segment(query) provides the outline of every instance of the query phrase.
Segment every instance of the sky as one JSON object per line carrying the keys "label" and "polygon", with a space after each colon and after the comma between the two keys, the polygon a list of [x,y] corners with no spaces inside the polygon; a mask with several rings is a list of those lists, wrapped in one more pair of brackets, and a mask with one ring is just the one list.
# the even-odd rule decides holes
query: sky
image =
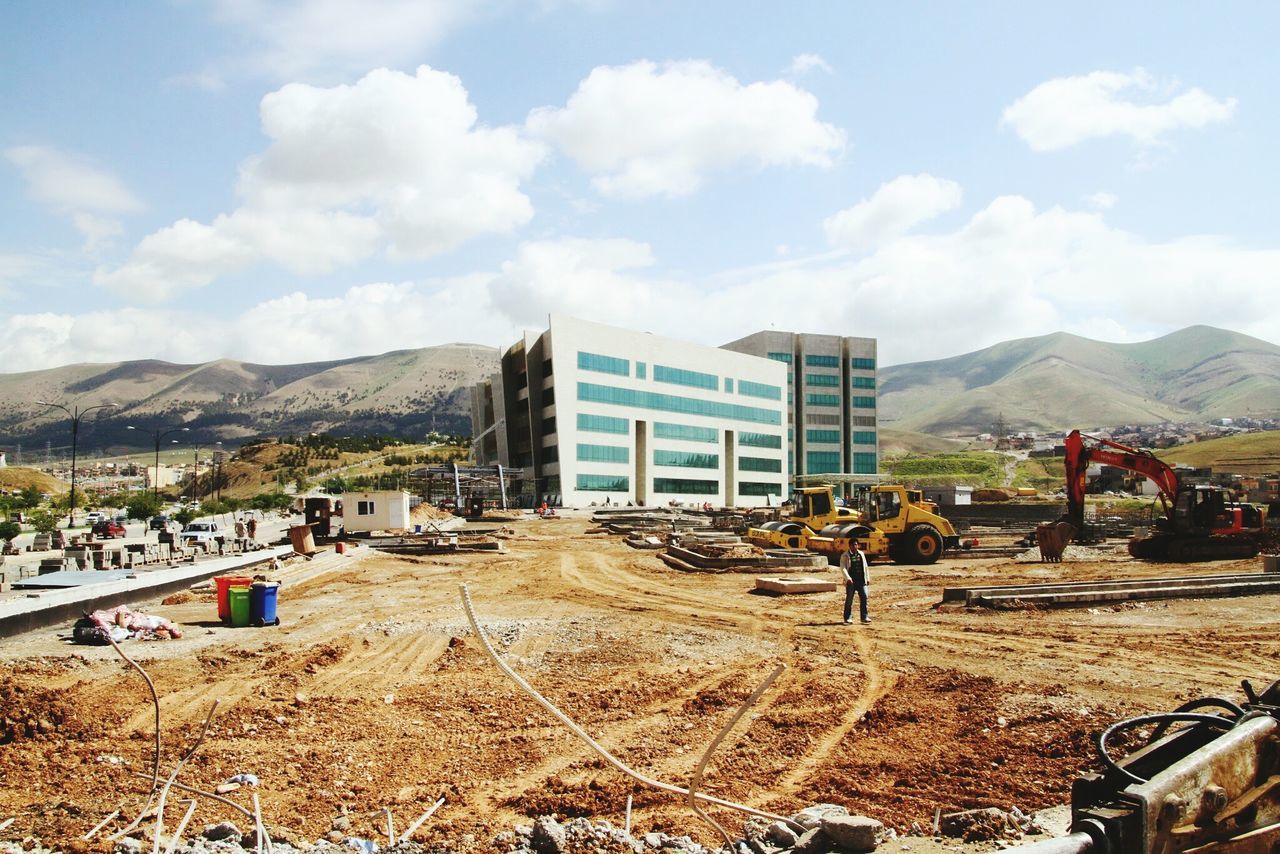
{"label": "sky", "polygon": [[120,4],[55,1],[0,4],[0,372],[151,358],[186,364],[225,358],[268,364],[321,361],[457,342],[506,347],[555,312],[715,346],[765,328],[877,338],[881,365],[945,358],[1007,340],[1064,331],[1103,341],[1138,342],[1202,323],[1280,342],[1280,167],[1280,55],[1274,49],[1280,6],[1262,3],[928,3],[521,0],[174,0]]}

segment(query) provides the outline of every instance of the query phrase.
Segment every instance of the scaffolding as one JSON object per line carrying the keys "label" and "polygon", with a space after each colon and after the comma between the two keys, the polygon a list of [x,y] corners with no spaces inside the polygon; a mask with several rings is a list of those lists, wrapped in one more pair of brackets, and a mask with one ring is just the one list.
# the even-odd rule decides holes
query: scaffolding
{"label": "scaffolding", "polygon": [[509,509],[513,506],[532,506],[533,494],[531,482],[526,483],[524,469],[506,467],[501,465],[487,466],[460,465],[455,462],[413,469],[407,477],[422,485],[418,491],[424,500],[438,507],[454,510],[464,510],[473,515],[480,515],[484,509]]}

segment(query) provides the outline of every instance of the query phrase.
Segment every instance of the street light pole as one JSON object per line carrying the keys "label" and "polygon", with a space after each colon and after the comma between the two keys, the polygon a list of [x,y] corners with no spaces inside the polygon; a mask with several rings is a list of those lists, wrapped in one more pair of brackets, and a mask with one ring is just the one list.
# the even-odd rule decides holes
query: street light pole
{"label": "street light pole", "polygon": [[78,430],[81,417],[89,412],[98,409],[116,407],[115,403],[107,403],[88,407],[82,410],[78,406],[73,407],[74,411],[61,404],[43,401],[35,401],[39,405],[61,409],[71,417],[72,427],[72,447],[71,486],[68,528],[74,527],[74,520],[76,505],[76,473]]}
{"label": "street light pole", "polygon": [[[181,427],[162,431],[158,428],[154,433],[155,455],[155,461],[153,485],[153,502],[159,507],[158,491],[159,469],[160,447],[162,439],[171,434],[178,432],[189,432],[190,427]],[[127,426],[126,429],[131,430],[136,430],[135,426]],[[172,440],[176,443],[177,440]]]}
{"label": "street light pole", "polygon": [[193,461],[192,488],[192,505],[196,504],[198,500],[198,461],[199,453],[201,449],[197,446],[194,450]]}

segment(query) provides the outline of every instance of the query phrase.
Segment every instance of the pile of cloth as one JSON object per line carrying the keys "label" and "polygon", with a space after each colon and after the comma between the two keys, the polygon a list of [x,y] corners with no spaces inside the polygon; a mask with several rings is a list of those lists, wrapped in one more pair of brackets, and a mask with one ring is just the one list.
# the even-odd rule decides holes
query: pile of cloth
{"label": "pile of cloth", "polygon": [[78,620],[73,628],[73,639],[76,643],[106,645],[109,638],[118,642],[128,639],[151,640],[181,639],[183,633],[179,626],[165,618],[136,611],[122,605],[114,608],[95,611]]}

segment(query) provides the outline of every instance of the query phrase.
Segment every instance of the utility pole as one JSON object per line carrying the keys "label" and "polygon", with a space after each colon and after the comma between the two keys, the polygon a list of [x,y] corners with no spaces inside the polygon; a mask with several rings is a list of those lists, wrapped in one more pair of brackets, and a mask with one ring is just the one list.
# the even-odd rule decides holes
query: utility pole
{"label": "utility pole", "polygon": [[74,526],[74,521],[76,505],[76,466],[78,431],[81,418],[89,412],[98,409],[117,407],[115,403],[107,403],[88,407],[82,410],[77,406],[70,409],[61,404],[43,401],[35,401],[39,405],[61,409],[71,417],[72,433],[71,491],[68,524],[68,529]]}

